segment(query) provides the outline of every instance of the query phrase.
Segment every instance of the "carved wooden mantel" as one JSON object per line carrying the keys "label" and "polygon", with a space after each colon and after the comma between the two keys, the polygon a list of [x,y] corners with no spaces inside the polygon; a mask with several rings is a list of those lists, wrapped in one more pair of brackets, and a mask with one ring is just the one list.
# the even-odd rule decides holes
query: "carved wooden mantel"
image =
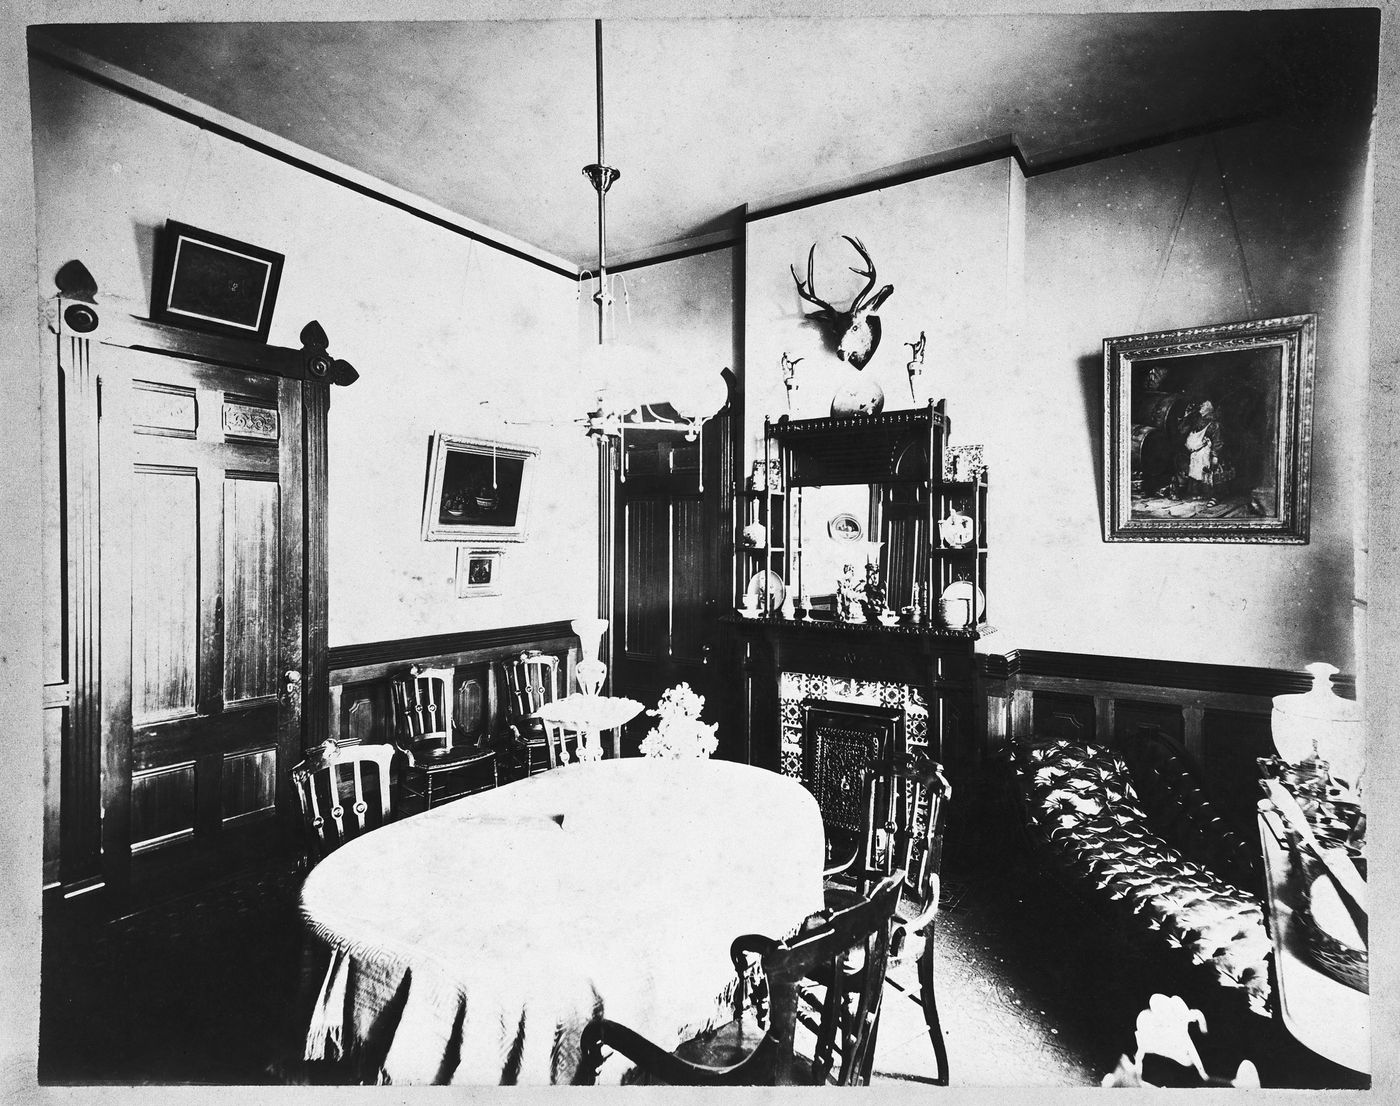
{"label": "carved wooden mantel", "polygon": [[750,762],[777,770],[780,766],[780,727],[779,676],[788,671],[860,680],[902,683],[914,688],[929,706],[929,751],[944,760],[953,775],[969,772],[980,760],[976,655],[973,651],[979,632],[867,624],[860,625],[824,620],[792,620],[775,617],[749,619],[732,616],[724,620],[738,635],[742,694],[743,747]]}

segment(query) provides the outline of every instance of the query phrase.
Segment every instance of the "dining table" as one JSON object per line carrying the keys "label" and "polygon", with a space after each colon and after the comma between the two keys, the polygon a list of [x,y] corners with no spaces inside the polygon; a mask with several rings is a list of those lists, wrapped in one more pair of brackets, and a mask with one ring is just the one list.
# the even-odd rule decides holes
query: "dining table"
{"label": "dining table", "polygon": [[[304,929],[303,984],[311,1002],[304,1056],[348,1061],[360,1081],[396,1084],[569,1084],[578,1074],[580,1033],[591,1018],[606,1014],[668,1049],[729,1019],[736,975],[728,952],[734,937],[752,932],[782,938],[823,905],[824,832],[816,800],[799,782],[764,768],[707,759],[670,760],[641,757],[569,764],[390,823],[346,844],[316,865],[304,882],[300,901]],[[626,1065],[617,1056],[600,1072],[600,1082],[620,1081]]]}

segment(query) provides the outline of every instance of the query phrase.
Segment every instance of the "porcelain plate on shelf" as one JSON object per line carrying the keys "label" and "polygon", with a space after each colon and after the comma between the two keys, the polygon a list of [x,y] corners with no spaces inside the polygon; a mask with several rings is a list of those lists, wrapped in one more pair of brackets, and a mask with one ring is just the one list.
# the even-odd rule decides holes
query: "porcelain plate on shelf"
{"label": "porcelain plate on shelf", "polygon": [[769,611],[777,610],[783,602],[786,592],[784,583],[778,575],[770,570],[761,570],[753,575],[746,588],[746,595],[753,596],[761,611],[763,604],[764,578],[767,577],[767,588],[768,596],[766,608]]}
{"label": "porcelain plate on shelf", "polygon": [[985,597],[980,588],[975,589],[970,581],[960,580],[949,585],[942,593],[941,598],[951,600],[961,599],[972,600],[975,591],[976,596],[975,609],[975,621],[981,621],[985,607]]}

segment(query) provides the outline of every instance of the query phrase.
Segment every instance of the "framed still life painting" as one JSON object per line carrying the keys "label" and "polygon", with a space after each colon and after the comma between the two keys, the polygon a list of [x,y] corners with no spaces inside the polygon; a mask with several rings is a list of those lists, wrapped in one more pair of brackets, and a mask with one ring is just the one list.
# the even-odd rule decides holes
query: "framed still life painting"
{"label": "framed still life painting", "polygon": [[477,542],[520,542],[526,540],[528,515],[534,472],[533,460],[538,451],[530,447],[438,433],[433,437],[422,521],[422,540],[430,541]]}
{"label": "framed still life painting", "polygon": [[1316,316],[1302,315],[1105,339],[1103,350],[1105,382],[1104,483],[1104,536],[1106,541],[1183,541],[1307,543],[1309,525],[1309,478]]}

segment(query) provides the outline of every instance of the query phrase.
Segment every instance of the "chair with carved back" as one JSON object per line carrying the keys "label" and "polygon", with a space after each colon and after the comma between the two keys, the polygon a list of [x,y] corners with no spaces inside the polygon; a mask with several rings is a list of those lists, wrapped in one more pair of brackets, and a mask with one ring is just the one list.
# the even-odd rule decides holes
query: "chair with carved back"
{"label": "chair with carved back", "polygon": [[340,747],[330,740],[308,752],[306,758],[292,769],[291,778],[299,800],[305,833],[305,868],[309,868],[344,843],[391,820],[393,816],[390,781],[392,760],[397,751],[391,744],[374,744]]}
{"label": "chair with carved back", "polygon": [[[937,1064],[936,1085],[948,1085],[948,1060],[937,1006],[934,976],[935,928],[940,895],[943,839],[951,788],[940,764],[925,753],[913,751],[863,768],[861,831],[858,852],[844,864],[827,870],[828,884],[826,895],[828,908],[839,909],[859,900],[871,887],[898,870],[907,873],[905,892],[895,923],[892,952],[899,961],[915,960],[924,1016]],[[851,886],[839,886],[833,877],[843,877]]]}
{"label": "chair with carved back", "polygon": [[902,710],[819,699],[806,699],[801,703],[803,739],[803,782],[816,798],[827,835],[827,850],[832,872],[845,870],[855,864],[869,844],[864,826],[866,770],[874,765],[891,763],[904,754],[906,747],[904,714]]}
{"label": "chair with carved back", "polygon": [[[490,787],[499,783],[494,750],[479,743],[463,743],[455,740],[452,705],[453,669],[426,669],[416,666],[390,679],[389,685],[394,721],[394,744],[407,758],[402,776],[404,794],[429,809],[436,803],[485,789],[485,770],[490,769]],[[464,782],[474,775],[476,782]]]}
{"label": "chair with carved back", "polygon": [[[558,762],[558,750],[549,729],[536,714],[542,707],[560,698],[559,657],[531,649],[511,661],[502,663],[506,693],[506,707],[512,742],[518,764],[529,775],[555,767]],[[560,738],[567,744],[567,735],[560,734]]]}
{"label": "chair with carved back", "polygon": [[[669,1052],[626,1027],[599,1016],[583,1029],[578,1083],[593,1083],[607,1047],[635,1064],[644,1080],[675,1085],[863,1085],[868,1084],[891,936],[891,920],[897,910],[905,876],[902,870],[879,882],[868,896],[837,912],[823,911],[808,918],[794,935],[782,940],[751,934],[735,939],[730,954],[738,975],[734,1020]],[[805,1057],[796,1052],[800,985],[808,977],[832,981],[844,977],[853,1000],[846,1011],[831,1002],[823,1011],[823,1018],[841,1017],[851,1034],[838,1071],[833,1069],[830,1054]],[[745,982],[750,972],[749,956],[759,956],[762,976],[755,990],[766,1006],[766,1024],[761,1033],[745,1013]],[[817,1026],[818,1041],[825,1028]]]}

